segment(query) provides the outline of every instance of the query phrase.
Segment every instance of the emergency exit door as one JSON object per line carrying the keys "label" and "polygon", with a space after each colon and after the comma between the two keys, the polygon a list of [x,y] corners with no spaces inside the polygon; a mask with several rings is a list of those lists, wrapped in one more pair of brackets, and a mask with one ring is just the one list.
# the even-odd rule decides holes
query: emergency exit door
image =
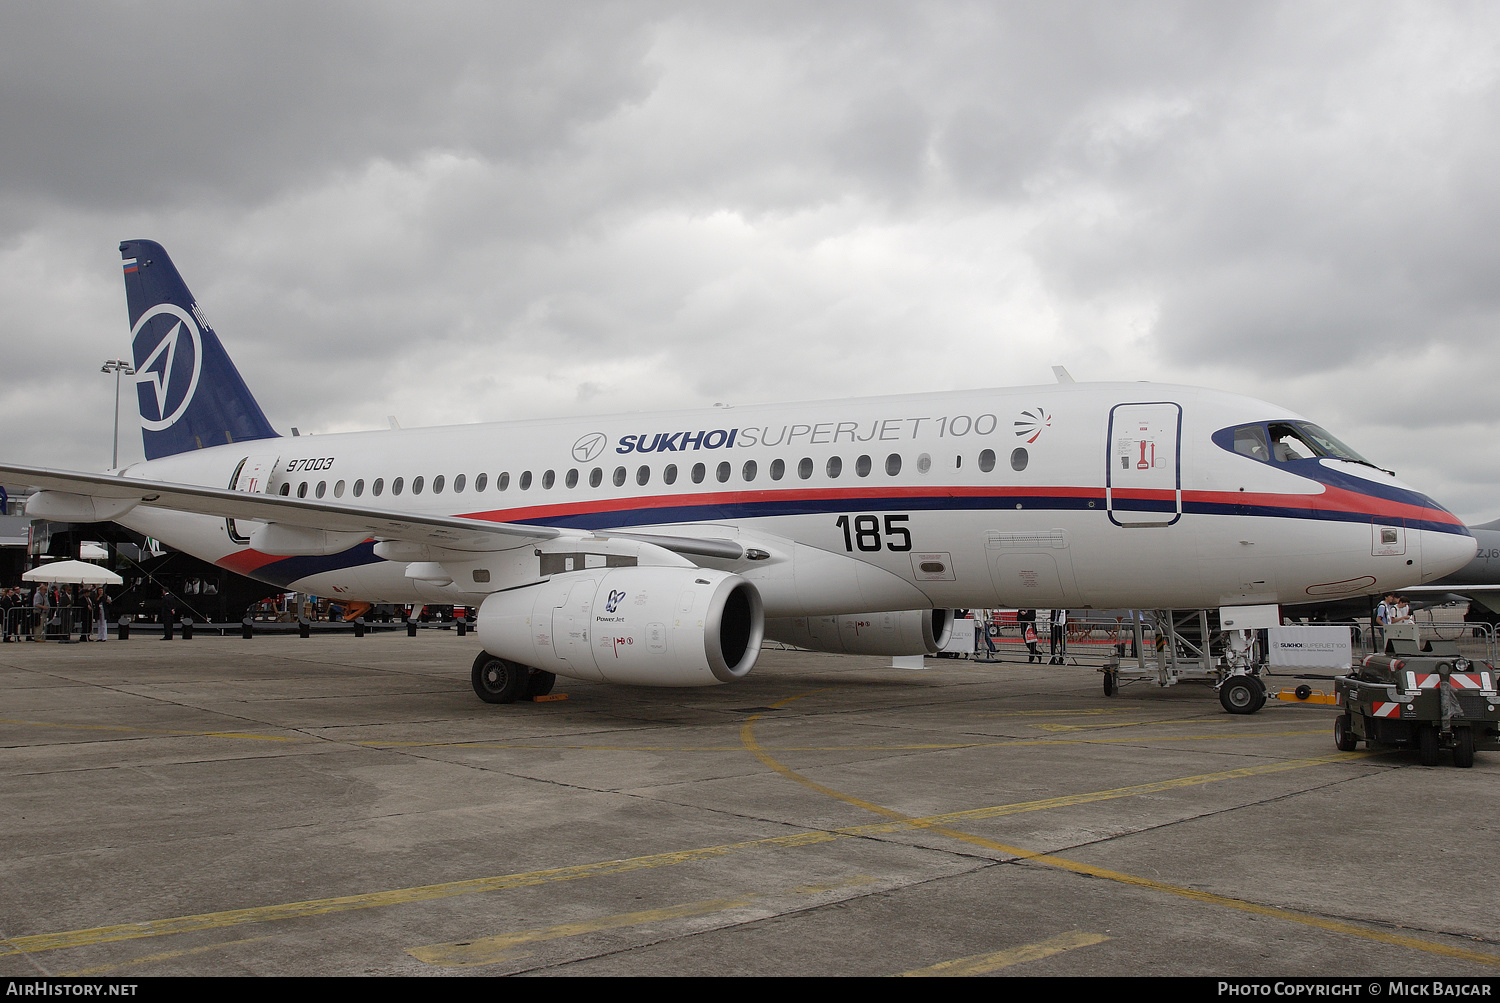
{"label": "emergency exit door", "polygon": [[1181,406],[1170,402],[1118,404],[1110,410],[1107,441],[1106,508],[1112,523],[1124,527],[1166,527],[1178,522],[1182,512],[1180,445],[1181,437]]}

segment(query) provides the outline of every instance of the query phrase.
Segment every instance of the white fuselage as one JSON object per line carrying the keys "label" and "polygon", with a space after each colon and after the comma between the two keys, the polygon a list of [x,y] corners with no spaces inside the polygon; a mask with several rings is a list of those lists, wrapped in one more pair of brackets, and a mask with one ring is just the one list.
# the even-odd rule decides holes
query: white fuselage
{"label": "white fuselage", "polygon": [[[1303,602],[1403,588],[1450,573],[1474,555],[1474,541],[1450,513],[1381,470],[1335,458],[1279,464],[1242,455],[1213,440],[1214,433],[1248,423],[1299,419],[1283,409],[1242,396],[1174,385],[1080,384],[280,438],[201,449],[131,466],[129,476],[212,486],[236,488],[416,512],[560,527],[732,538],[771,555],[759,563],[697,560],[757,582],[770,617],[954,606],[1160,608]],[[201,558],[293,590],[374,602],[479,602],[488,592],[512,585],[531,552],[507,557],[510,577],[440,586],[408,577],[406,562],[378,559],[368,543],[326,557],[282,557],[255,552],[245,542],[252,526],[142,507],[117,521]]]}

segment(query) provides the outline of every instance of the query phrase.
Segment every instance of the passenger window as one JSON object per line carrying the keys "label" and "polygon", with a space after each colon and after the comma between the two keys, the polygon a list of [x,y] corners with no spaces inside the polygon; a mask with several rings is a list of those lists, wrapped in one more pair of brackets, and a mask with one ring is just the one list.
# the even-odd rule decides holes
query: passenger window
{"label": "passenger window", "polygon": [[279,493],[283,496],[288,496],[290,492],[290,481],[282,485]]}
{"label": "passenger window", "polygon": [[466,482],[466,475],[462,474],[455,475],[453,486],[454,493],[461,493],[464,491]]}
{"label": "passenger window", "polygon": [[650,467],[647,465],[641,465],[638,469],[636,475],[636,483],[640,486],[644,486],[649,482],[650,476]]}
{"label": "passenger window", "polygon": [[298,489],[298,498],[305,498],[309,487],[308,482],[301,482]]}
{"label": "passenger window", "polygon": [[541,485],[544,490],[550,490],[555,482],[555,472],[550,469],[543,472],[541,479]]}
{"label": "passenger window", "polygon": [[396,477],[391,484],[391,489],[393,496],[399,496],[402,492],[404,485],[404,479],[401,477]]}
{"label": "passenger window", "polygon": [[474,486],[475,492],[482,492],[485,490],[487,483],[487,474],[482,472],[476,476]]}
{"label": "passenger window", "polygon": [[742,474],[744,481],[749,482],[754,481],[757,475],[758,466],[755,460],[747,460],[743,466],[742,470]]}
{"label": "passenger window", "polygon": [[334,498],[340,498],[343,496],[345,488],[345,483],[343,480],[339,480],[335,485],[333,491]]}
{"label": "passenger window", "polygon": [[590,487],[597,488],[602,484],[603,473],[601,468],[596,467],[591,470],[589,480]]}
{"label": "passenger window", "polygon": [[617,487],[623,486],[626,480],[627,472],[625,467],[621,466],[616,468],[613,474],[613,484]]}
{"label": "passenger window", "polygon": [[1019,472],[1025,470],[1027,466],[1029,458],[1027,450],[1023,447],[1017,447],[1011,455],[1011,463],[1012,469]]}
{"label": "passenger window", "polygon": [[769,469],[769,473],[772,480],[779,481],[784,476],[785,470],[785,464],[783,460],[779,458],[772,461]]}
{"label": "passenger window", "polygon": [[1263,462],[1269,461],[1270,455],[1265,429],[1259,425],[1250,425],[1236,428],[1233,433],[1233,443],[1235,452]]}
{"label": "passenger window", "polygon": [[663,480],[665,484],[670,485],[674,484],[677,477],[678,470],[675,464],[667,464],[663,471]]}
{"label": "passenger window", "polygon": [[412,481],[412,488],[413,494],[418,494],[422,493],[424,482],[424,477],[418,476]]}
{"label": "passenger window", "polygon": [[503,472],[498,475],[496,483],[497,491],[503,492],[508,488],[510,480],[509,472]]}
{"label": "passenger window", "polygon": [[693,465],[691,472],[691,481],[696,484],[701,483],[704,479],[706,471],[705,465],[700,462]]}
{"label": "passenger window", "polygon": [[531,471],[527,470],[519,474],[518,483],[518,488],[523,491],[529,490],[533,479]]}
{"label": "passenger window", "polygon": [[891,476],[896,476],[901,472],[902,466],[902,459],[900,454],[892,453],[886,458],[885,467],[887,474]]}
{"label": "passenger window", "polygon": [[719,463],[716,470],[716,478],[720,483],[727,482],[730,476],[731,470],[731,465],[726,461]]}
{"label": "passenger window", "polygon": [[800,479],[809,479],[813,470],[813,461],[809,458],[805,457],[799,462],[798,471],[798,475]]}
{"label": "passenger window", "polygon": [[325,494],[327,485],[326,486],[326,481],[319,481],[315,491],[315,496],[318,498],[323,498]]}
{"label": "passenger window", "polygon": [[826,473],[829,478],[836,478],[840,476],[842,469],[842,460],[837,455],[829,458],[826,465]]}
{"label": "passenger window", "polygon": [[569,470],[566,476],[565,481],[566,487],[570,489],[576,488],[579,478],[579,471],[575,468]]}
{"label": "passenger window", "polygon": [[917,468],[919,473],[924,474],[929,473],[931,466],[931,458],[929,454],[923,453],[919,455],[917,462]]}
{"label": "passenger window", "polygon": [[384,485],[383,478],[376,478],[372,485],[372,495],[378,497],[383,493]]}
{"label": "passenger window", "polygon": [[433,479],[432,486],[432,490],[434,494],[440,494],[443,492],[445,484],[445,479],[444,475],[438,475]]}
{"label": "passenger window", "polygon": [[990,472],[994,470],[996,461],[996,456],[993,450],[989,449],[985,449],[979,455],[979,466],[982,472]]}
{"label": "passenger window", "polygon": [[861,455],[856,459],[855,471],[858,477],[864,477],[868,476],[872,468],[872,461],[870,456],[866,455]]}
{"label": "passenger window", "polygon": [[361,479],[357,479],[354,483],[352,489],[353,496],[357,498],[362,496],[364,489],[364,481]]}

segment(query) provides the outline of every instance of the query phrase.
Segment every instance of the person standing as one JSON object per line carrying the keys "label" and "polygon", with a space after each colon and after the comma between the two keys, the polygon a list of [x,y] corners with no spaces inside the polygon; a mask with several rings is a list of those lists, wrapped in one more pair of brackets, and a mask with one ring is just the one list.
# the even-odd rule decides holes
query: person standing
{"label": "person standing", "polygon": [[991,636],[991,624],[992,612],[987,609],[977,610],[975,619],[976,641],[975,651],[978,652],[978,641],[981,637],[986,648],[987,660],[996,660],[997,649]]}
{"label": "person standing", "polygon": [[96,612],[97,634],[96,639],[101,642],[107,641],[108,625],[107,602],[107,592],[104,586],[100,586],[96,591]]}
{"label": "person standing", "polygon": [[1066,651],[1066,633],[1067,611],[1062,608],[1055,608],[1050,611],[1050,656],[1049,664],[1065,665]]}
{"label": "person standing", "polygon": [[45,585],[38,584],[33,594],[32,601],[32,635],[31,640],[43,643],[46,639],[45,633],[50,611],[50,605]]}
{"label": "person standing", "polygon": [[93,590],[80,585],[76,602],[79,612],[77,627],[81,644],[90,641],[93,628],[94,611],[94,603]]}

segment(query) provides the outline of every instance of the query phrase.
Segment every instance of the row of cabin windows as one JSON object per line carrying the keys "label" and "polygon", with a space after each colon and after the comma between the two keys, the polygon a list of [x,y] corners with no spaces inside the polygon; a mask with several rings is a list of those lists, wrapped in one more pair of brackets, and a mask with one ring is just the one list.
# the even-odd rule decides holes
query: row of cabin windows
{"label": "row of cabin windows", "polygon": [[[407,483],[403,477],[395,477],[387,484],[384,478],[376,478],[367,485],[371,497],[380,497],[388,489],[393,497],[408,491],[417,496],[430,488],[432,494],[441,494],[450,487],[444,475],[434,476],[429,485],[420,474]],[[829,479],[839,478],[844,472],[844,460],[838,456],[831,456],[824,465],[824,472]],[[870,475],[875,465],[870,455],[859,455],[853,465],[855,475],[862,478]],[[1011,453],[1010,462],[1013,471],[1023,471],[1030,458],[1025,447],[1018,447]],[[778,458],[770,462],[766,472],[772,481],[781,481],[787,474],[786,461]],[[757,480],[760,470],[757,460],[746,460],[740,468],[741,479],[747,483]],[[726,484],[733,476],[733,463],[721,460],[713,471],[714,480]],[[897,476],[903,468],[903,457],[893,452],[883,461],[886,475]],[[796,477],[805,480],[811,478],[816,466],[812,457],[803,457],[795,468]],[[995,451],[985,448],[977,457],[981,472],[992,472],[996,464]],[[693,484],[702,484],[708,475],[708,466],[700,461],[691,467],[689,476]],[[626,466],[617,466],[610,477],[614,486],[622,488],[631,477]],[[667,464],[660,472],[665,485],[674,485],[680,473],[677,464]],[[633,479],[638,486],[646,486],[653,476],[650,465],[639,465]],[[604,478],[604,468],[596,467],[589,472],[588,483],[591,488],[600,488]],[[457,474],[452,478],[451,491],[456,494],[464,492],[469,485],[465,474]],[[581,472],[575,468],[567,471],[562,479],[567,489],[577,488]],[[529,490],[533,484],[533,473],[527,469],[515,479],[519,490]],[[556,479],[555,470],[545,470],[539,478],[542,489],[553,489]],[[930,454],[923,453],[916,459],[916,470],[924,475],[931,470]],[[475,493],[485,491],[489,483],[486,472],[474,476],[472,487]],[[506,491],[510,485],[510,473],[503,472],[496,475],[494,482],[497,491]],[[348,492],[357,499],[366,493],[366,480],[357,478]],[[324,498],[328,491],[328,482],[320,481],[310,489],[315,498]],[[347,482],[340,479],[332,486],[332,498],[343,498]],[[297,497],[307,498],[311,483],[304,481],[297,486]],[[292,483],[282,483],[280,492],[284,497],[291,493]],[[958,456],[955,465],[961,469],[963,457]]]}

